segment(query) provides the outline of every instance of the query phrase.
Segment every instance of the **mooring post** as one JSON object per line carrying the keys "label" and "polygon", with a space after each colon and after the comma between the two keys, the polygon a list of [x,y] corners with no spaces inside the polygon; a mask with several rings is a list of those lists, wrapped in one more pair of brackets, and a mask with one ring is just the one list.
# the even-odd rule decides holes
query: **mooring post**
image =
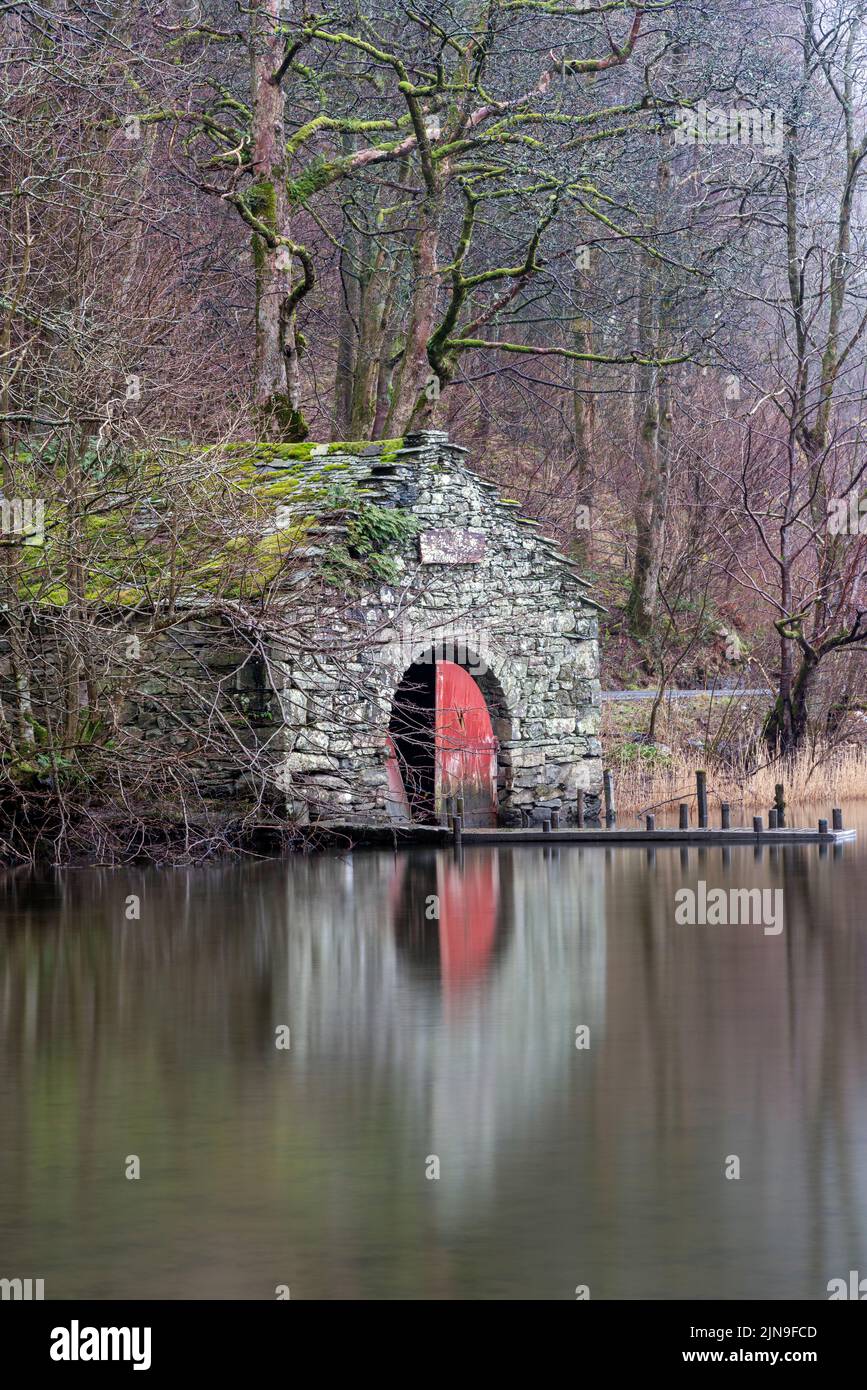
{"label": "mooring post", "polygon": [[777,826],[780,828],[785,828],[785,811],[784,788],[784,784],[775,784],[775,809],[777,813]]}
{"label": "mooring post", "polygon": [[459,816],[463,822],[464,812],[464,799],[462,795],[458,795],[455,800],[455,814]]}
{"label": "mooring post", "polygon": [[616,809],[614,799],[613,774],[610,769],[604,771],[603,778],[606,826],[610,828],[616,822]]}
{"label": "mooring post", "polygon": [[828,821],[824,818],[820,818],[818,821],[818,833],[825,836],[828,832]]}
{"label": "mooring post", "polygon": [[776,830],[778,827],[778,813],[775,807],[773,807],[769,810],[768,819],[768,830]]}
{"label": "mooring post", "polygon": [[584,829],[584,793],[583,789],[578,789],[576,799],[576,823],[578,829]]}
{"label": "mooring post", "polygon": [[720,807],[721,815],[721,829],[725,830],[730,829],[730,803],[723,802]]}
{"label": "mooring post", "polygon": [[447,823],[449,830],[452,830],[453,826],[454,810],[454,797],[448,796],[446,801]]}
{"label": "mooring post", "polygon": [[646,830],[650,832],[655,831],[655,816],[649,813],[646,817]]}
{"label": "mooring post", "polygon": [[457,853],[462,850],[462,815],[455,815],[453,819],[453,826],[454,848]]}
{"label": "mooring post", "polygon": [[559,829],[559,811],[555,809],[551,813],[551,829],[555,830]]}
{"label": "mooring post", "polygon": [[842,808],[832,808],[832,826],[835,831],[842,830],[843,828],[843,823]]}
{"label": "mooring post", "polygon": [[552,828],[552,822],[549,816],[543,819],[542,824],[543,833],[550,833]]}
{"label": "mooring post", "polygon": [[763,828],[763,816],[753,816],[753,831],[757,836],[761,835]]}
{"label": "mooring post", "polygon": [[696,784],[698,815],[698,824],[700,828],[707,828],[708,821],[707,802],[706,771],[702,770],[697,770],[695,775],[696,777]]}
{"label": "mooring post", "polygon": [[687,803],[680,803],[679,808],[679,828],[682,830],[689,828],[689,809]]}

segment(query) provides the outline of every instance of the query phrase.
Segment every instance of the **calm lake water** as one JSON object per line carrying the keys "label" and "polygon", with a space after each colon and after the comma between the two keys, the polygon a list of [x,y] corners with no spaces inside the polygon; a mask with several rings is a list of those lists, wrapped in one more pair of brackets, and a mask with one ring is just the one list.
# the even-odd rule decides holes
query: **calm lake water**
{"label": "calm lake water", "polygon": [[[280,1284],[296,1299],[572,1299],[583,1284],[594,1298],[826,1298],[827,1280],[867,1269],[867,822],[857,844],[821,857],[819,849],[699,851],[588,848],[467,850],[461,869],[447,852],[375,852],[190,871],[72,871],[41,878],[6,874],[0,885],[0,1276],[44,1278],[47,1298],[274,1298]],[[784,927],[676,925],[675,892],[700,880],[710,887],[782,888]],[[725,1178],[731,1155],[740,1159],[740,1180]],[[140,1179],[125,1177],[130,1155],[140,1159]],[[140,898],[140,920],[126,918],[131,895]],[[279,1028],[290,1028],[290,1048],[275,1046]],[[588,1029],[589,1048],[575,1048],[577,1028]]]}

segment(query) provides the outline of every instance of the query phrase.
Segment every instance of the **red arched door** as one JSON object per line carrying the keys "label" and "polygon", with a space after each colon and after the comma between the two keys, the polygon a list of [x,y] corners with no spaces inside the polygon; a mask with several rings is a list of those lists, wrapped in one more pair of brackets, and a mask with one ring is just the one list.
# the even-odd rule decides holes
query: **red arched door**
{"label": "red arched door", "polygon": [[436,666],[434,760],[434,790],[436,819],[445,820],[447,796],[462,796],[464,805],[464,824],[471,826],[495,826],[497,822],[497,744],[483,694],[473,678],[462,667],[447,661],[437,661]]}

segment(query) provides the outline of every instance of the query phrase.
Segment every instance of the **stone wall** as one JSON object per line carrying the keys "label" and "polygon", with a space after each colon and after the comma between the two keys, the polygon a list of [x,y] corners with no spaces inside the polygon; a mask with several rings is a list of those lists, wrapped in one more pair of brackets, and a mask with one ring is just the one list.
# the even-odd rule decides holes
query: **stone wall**
{"label": "stone wall", "polygon": [[437,654],[467,667],[483,689],[499,743],[498,795],[502,822],[517,824],[521,809],[560,800],[564,822],[574,820],[577,789],[585,790],[587,814],[597,814],[602,754],[599,742],[598,609],[577,569],[538,527],[469,467],[466,453],[437,432],[425,432],[408,438],[387,465],[365,456],[352,461],[353,472],[379,506],[398,506],[415,518],[419,533],[396,554],[397,581],[355,596],[343,617],[336,608],[324,615],[335,638],[330,652],[289,653],[275,649],[275,667],[280,669],[284,751],[280,780],[295,814],[379,821],[388,817],[386,734],[395,693],[408,665]]}
{"label": "stone wall", "polygon": [[[484,693],[498,742],[498,801],[502,823],[518,824],[521,811],[559,800],[564,824],[574,819],[577,789],[584,789],[587,816],[597,815],[601,782],[597,610],[580,572],[534,522],[471,469],[465,452],[434,431],[408,437],[401,449],[330,456],[344,481],[352,480],[369,501],[412,517],[416,531],[390,556],[393,582],[358,585],[348,593],[317,579],[335,538],[310,532],[309,553],[280,603],[286,624],[245,630],[251,608],[221,617],[206,600],[189,599],[177,627],[144,636],[148,624],[105,616],[98,652],[101,677],[127,690],[115,747],[146,787],[158,768],[167,788],[182,780],[207,802],[271,806],[299,818],[369,822],[388,821],[387,733],[396,691],[410,664],[440,656],[468,668]],[[50,623],[46,619],[35,707],[57,702],[63,678]],[[129,652],[137,631],[142,634],[141,649]],[[0,633],[0,680],[3,676],[3,641]]]}

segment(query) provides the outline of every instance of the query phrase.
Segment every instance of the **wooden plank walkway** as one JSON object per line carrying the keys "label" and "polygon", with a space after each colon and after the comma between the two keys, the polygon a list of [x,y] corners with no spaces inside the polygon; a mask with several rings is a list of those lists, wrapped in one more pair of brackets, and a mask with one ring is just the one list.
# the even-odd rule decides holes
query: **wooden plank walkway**
{"label": "wooden plank walkway", "polygon": [[[817,830],[792,828],[757,831],[735,827],[725,830],[711,828],[657,829],[651,831],[637,828],[569,828],[546,831],[539,829],[462,829],[463,844],[569,843],[610,845],[615,844],[698,844],[741,845],[770,844],[782,845],[795,843],[836,844],[854,840],[857,835],[855,829],[831,830],[821,833]],[[448,830],[443,830],[447,842],[453,838]]]}
{"label": "wooden plank walkway", "polygon": [[[725,830],[713,828],[659,829],[589,827],[580,829],[573,827],[545,831],[540,828],[469,828],[462,829],[463,846],[514,846],[523,844],[616,846],[621,845],[702,845],[739,846],[808,844],[837,845],[856,840],[856,829],[819,831],[805,828],[763,829],[759,832],[747,827],[733,827]],[[388,844],[445,846],[454,844],[453,833],[445,826],[399,824],[379,825],[324,824],[320,822],[309,828],[358,845]]]}

